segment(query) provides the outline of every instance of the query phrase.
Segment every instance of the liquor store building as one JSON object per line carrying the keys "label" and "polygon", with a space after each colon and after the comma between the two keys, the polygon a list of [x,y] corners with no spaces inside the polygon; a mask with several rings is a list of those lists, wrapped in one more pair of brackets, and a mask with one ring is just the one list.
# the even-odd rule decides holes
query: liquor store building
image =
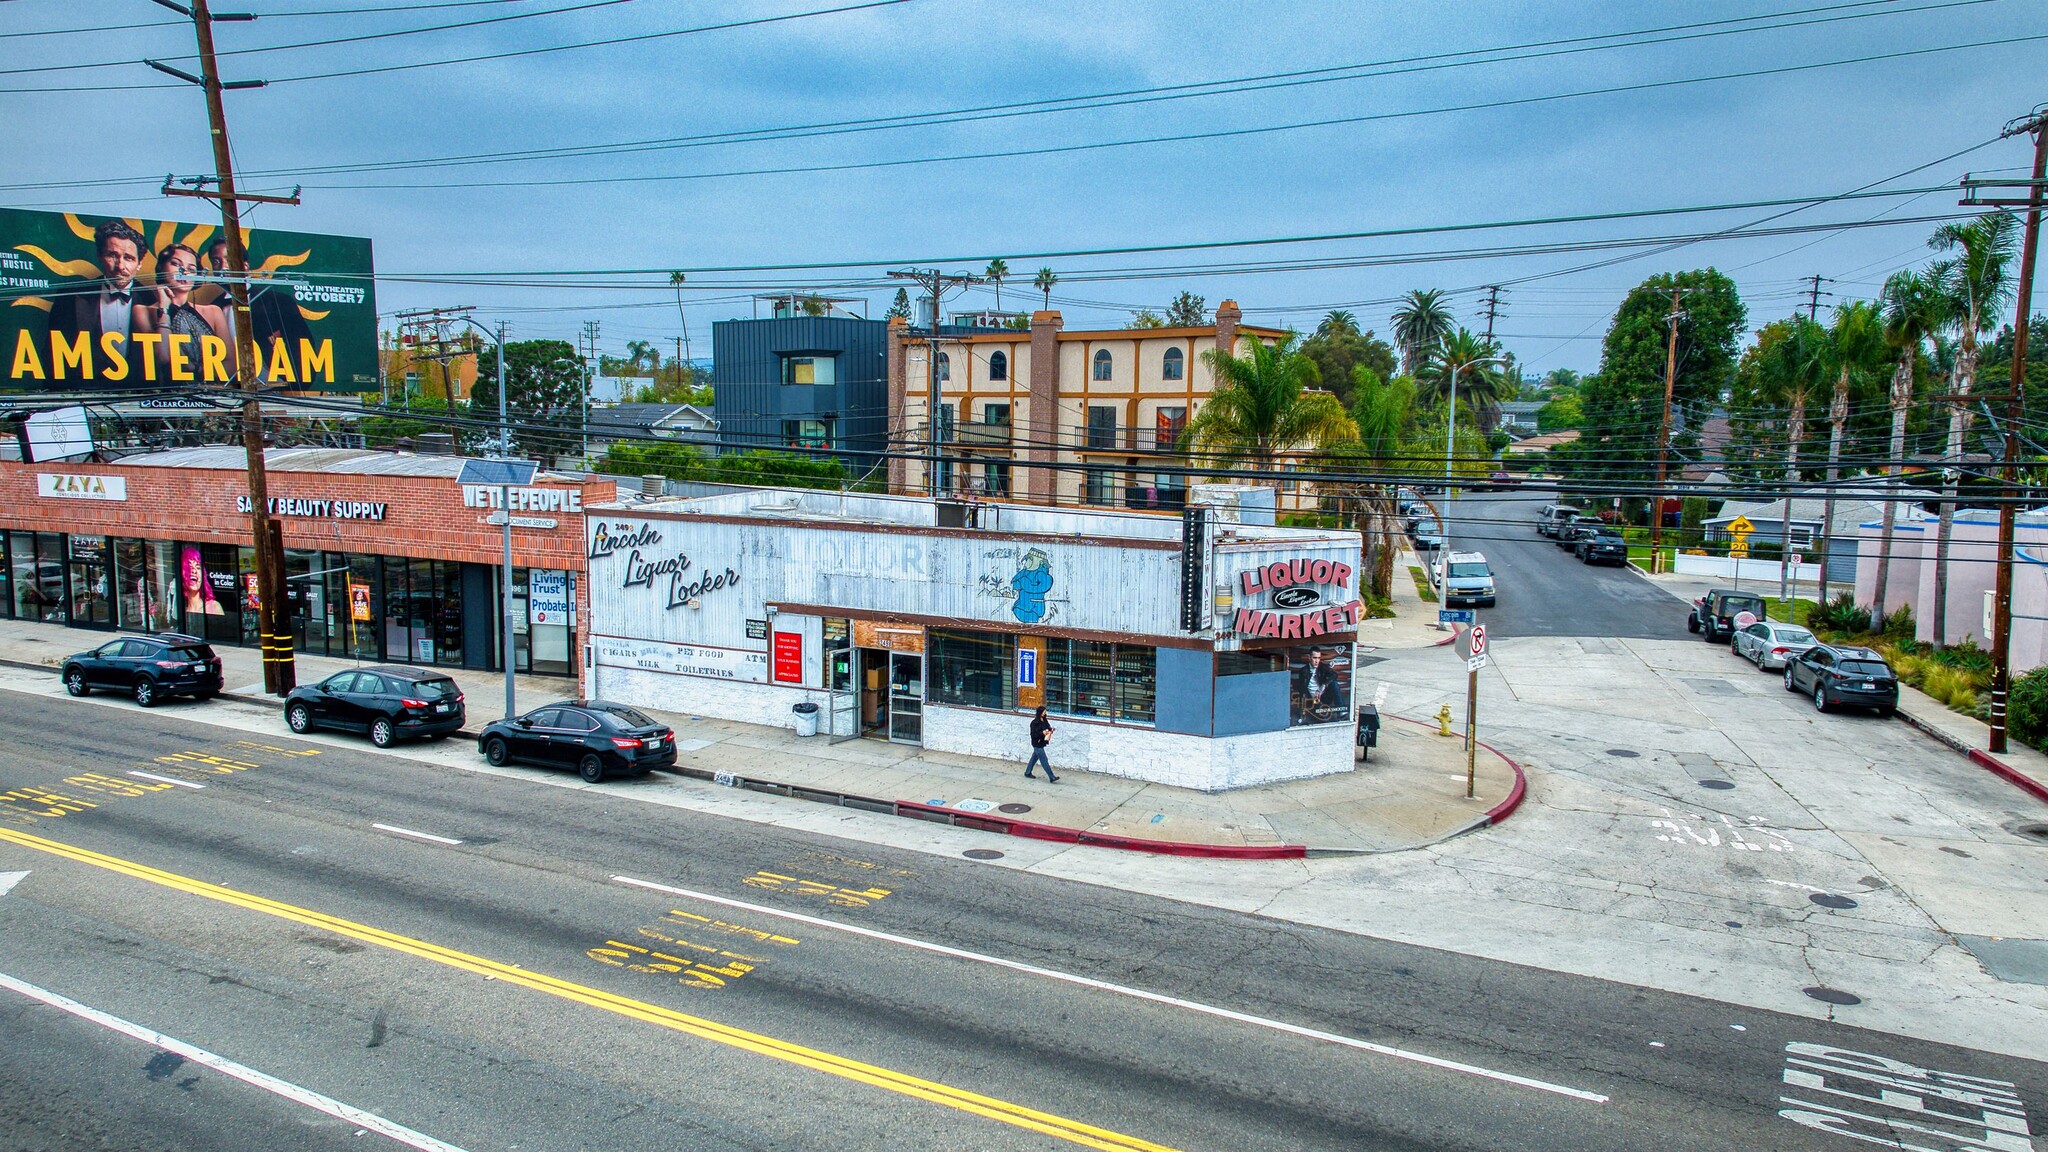
{"label": "liquor store building", "polygon": [[[478,669],[501,669],[502,490],[459,483],[461,457],[347,449],[271,449],[266,458],[272,514],[280,525],[296,649],[314,655]],[[111,463],[0,463],[0,617],[63,624],[83,629],[186,632],[218,645],[256,646],[255,573],[243,449],[201,447],[132,455]],[[615,479],[543,473],[528,487],[511,489],[514,556],[514,653],[517,672],[574,676],[581,663],[576,631],[583,558],[582,507],[619,498]]]}
{"label": "liquor store building", "polygon": [[1219,510],[1198,507],[1177,517],[789,489],[594,505],[586,512],[590,663],[584,673],[584,694],[666,710],[800,729],[815,716],[822,740],[878,739],[958,753],[1026,760],[1030,711],[1043,704],[1055,722],[1054,765],[1213,791],[1349,770],[1353,764],[1351,678],[1359,617],[1357,533],[1212,523]]}

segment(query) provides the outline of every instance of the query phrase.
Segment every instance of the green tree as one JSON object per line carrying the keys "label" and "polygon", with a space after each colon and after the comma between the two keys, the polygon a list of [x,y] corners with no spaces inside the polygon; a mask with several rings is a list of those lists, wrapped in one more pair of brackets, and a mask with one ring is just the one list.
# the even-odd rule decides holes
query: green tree
{"label": "green tree", "polygon": [[1665,393],[1667,325],[1674,290],[1681,291],[1676,370],[1672,387],[1673,426],[1698,427],[1731,382],[1739,339],[1746,327],[1747,314],[1731,279],[1711,268],[1652,276],[1632,290],[1620,306],[1604,339],[1600,371],[1581,390],[1585,434],[1575,455],[1582,472],[1590,478],[1641,478],[1655,463]]}
{"label": "green tree", "polygon": [[1403,455],[1412,418],[1415,389],[1413,380],[1404,376],[1385,382],[1372,368],[1361,364],[1353,368],[1350,413],[1358,434],[1355,439],[1336,444],[1328,451],[1325,466],[1332,472],[1357,474],[1363,478],[1353,486],[1360,511],[1365,554],[1361,570],[1367,577],[1367,585],[1373,596],[1391,598],[1395,554],[1400,536],[1394,501],[1395,487],[1390,478],[1412,470]]}
{"label": "green tree", "polygon": [[1503,378],[1497,367],[1478,367],[1481,363],[1497,357],[1496,348],[1481,336],[1461,327],[1438,343],[1425,365],[1420,380],[1423,387],[1419,397],[1428,405],[1441,404],[1449,397],[1455,379],[1457,398],[1476,414],[1497,403],[1503,389]]}
{"label": "green tree", "polygon": [[1189,443],[1226,464],[1246,464],[1269,471],[1286,458],[1324,449],[1357,436],[1357,427],[1333,395],[1310,389],[1318,379],[1316,365],[1294,347],[1291,338],[1273,346],[1260,341],[1250,342],[1246,357],[1232,356],[1228,350],[1215,348],[1203,353],[1216,383],[1209,397],[1187,426]]}
{"label": "green tree", "polygon": [[[1894,368],[1890,390],[1891,429],[1886,468],[1895,485],[1903,472],[1907,419],[1914,395],[1916,361],[1926,340],[1947,322],[1950,304],[1935,281],[1918,272],[1903,269],[1887,279],[1880,296],[1886,338],[1894,354]],[[1884,499],[1872,609],[1873,617],[1886,614],[1889,564],[1892,552],[1897,500]]]}
{"label": "green tree", "polygon": [[1581,428],[1585,421],[1579,389],[1576,384],[1568,386],[1553,384],[1546,393],[1548,398],[1537,414],[1539,432],[1544,434]]}
{"label": "green tree", "polygon": [[1141,308],[1132,314],[1130,321],[1126,325],[1126,329],[1154,329],[1166,327],[1166,320],[1157,313],[1148,308]]}
{"label": "green tree", "polygon": [[[2023,392],[2028,412],[2041,412],[2048,403],[2048,316],[2036,314],[2029,323],[2027,361],[2023,376]],[[2015,342],[2015,329],[2008,323],[2001,327],[1997,336],[1984,351],[1979,373],[1988,386],[2002,390],[2010,383]]]}
{"label": "green tree", "polygon": [[1050,310],[1050,294],[1060,279],[1051,267],[1041,267],[1035,275],[1033,281],[1033,287],[1043,294],[1045,310]]}
{"label": "green tree", "polygon": [[1165,318],[1165,326],[1178,328],[1203,326],[1210,323],[1204,297],[1182,290],[1168,306]]}
{"label": "green tree", "polygon": [[1833,530],[1837,483],[1840,478],[1844,445],[1849,433],[1852,403],[1862,404],[1874,395],[1884,372],[1887,355],[1881,312],[1869,302],[1853,301],[1837,307],[1828,330],[1826,375],[1832,380],[1833,389],[1829,412],[1830,427],[1827,474],[1827,495],[1824,503],[1820,601],[1827,602],[1827,564],[1835,545]]}
{"label": "green tree", "polygon": [[906,289],[899,286],[891,303],[884,316],[884,320],[903,319],[910,319],[911,303]]}
{"label": "green tree", "polygon": [[996,311],[1001,312],[1001,286],[1010,273],[1006,261],[1001,258],[994,258],[988,264],[982,276],[994,287]]}
{"label": "green tree", "polygon": [[1403,375],[1415,376],[1433,353],[1438,343],[1451,333],[1454,323],[1443,291],[1432,290],[1412,290],[1404,296],[1402,306],[1392,314],[1392,334],[1401,356],[1400,370]]}
{"label": "green tree", "polygon": [[1299,350],[1317,364],[1323,387],[1338,397],[1339,402],[1348,406],[1352,403],[1355,371],[1359,367],[1367,368],[1379,379],[1387,379],[1395,375],[1396,361],[1392,348],[1370,331],[1361,332],[1351,312],[1330,312],[1309,338],[1301,343]]}
{"label": "green tree", "polygon": [[[505,344],[508,413],[513,426],[513,451],[549,461],[575,451],[582,427],[586,380],[583,365],[573,344],[560,340],[529,340]],[[481,372],[471,392],[471,409],[482,419],[495,419],[497,407],[494,352],[485,352],[486,362],[492,364],[492,372]]]}
{"label": "green tree", "polygon": [[[458,414],[454,405],[442,397],[412,397],[399,404],[381,406],[378,415],[364,417],[356,425],[370,447],[392,447],[403,441],[410,441],[425,433],[445,432],[451,430],[450,416]],[[466,443],[469,438],[457,429],[457,440]]]}

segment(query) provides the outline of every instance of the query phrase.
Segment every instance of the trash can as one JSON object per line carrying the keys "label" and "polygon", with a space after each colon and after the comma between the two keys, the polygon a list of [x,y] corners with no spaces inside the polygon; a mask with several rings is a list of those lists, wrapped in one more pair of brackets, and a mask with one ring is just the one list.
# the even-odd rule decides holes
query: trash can
{"label": "trash can", "polygon": [[794,726],[797,735],[804,737],[816,736],[819,727],[818,706],[810,702],[801,702],[793,706]]}
{"label": "trash can", "polygon": [[1366,760],[1370,760],[1370,749],[1376,746],[1377,736],[1381,723],[1381,719],[1374,704],[1360,705],[1356,719],[1356,745]]}

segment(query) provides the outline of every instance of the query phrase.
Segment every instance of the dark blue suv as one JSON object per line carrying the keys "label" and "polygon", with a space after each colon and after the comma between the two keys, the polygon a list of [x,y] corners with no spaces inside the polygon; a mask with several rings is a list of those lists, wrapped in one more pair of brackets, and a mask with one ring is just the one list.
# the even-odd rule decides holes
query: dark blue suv
{"label": "dark blue suv", "polygon": [[223,663],[203,640],[187,635],[169,633],[152,636],[127,636],[115,638],[95,649],[67,657],[61,664],[61,678],[70,695],[83,698],[96,688],[132,695],[138,705],[147,708],[169,697],[186,696],[205,701],[221,691],[223,683]]}

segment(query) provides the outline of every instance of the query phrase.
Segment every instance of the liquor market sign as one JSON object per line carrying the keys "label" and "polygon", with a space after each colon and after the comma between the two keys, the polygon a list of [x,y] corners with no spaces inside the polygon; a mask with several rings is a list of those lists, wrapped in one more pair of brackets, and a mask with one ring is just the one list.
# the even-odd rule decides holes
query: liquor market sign
{"label": "liquor market sign", "polygon": [[709,592],[736,586],[740,580],[739,572],[727,565],[716,571],[700,566],[684,550],[667,551],[662,548],[663,534],[651,525],[642,523],[596,521],[592,527],[588,557],[592,562],[616,557],[622,566],[619,586],[626,589],[661,590],[665,597],[664,608],[671,609],[690,605]]}
{"label": "liquor market sign", "polygon": [[[1363,615],[1362,602],[1349,595],[1354,570],[1349,564],[1325,559],[1295,559],[1272,562],[1238,573],[1237,606],[1230,630],[1245,638],[1303,639],[1355,630]],[[1267,600],[1267,607],[1243,606],[1261,596]]]}

